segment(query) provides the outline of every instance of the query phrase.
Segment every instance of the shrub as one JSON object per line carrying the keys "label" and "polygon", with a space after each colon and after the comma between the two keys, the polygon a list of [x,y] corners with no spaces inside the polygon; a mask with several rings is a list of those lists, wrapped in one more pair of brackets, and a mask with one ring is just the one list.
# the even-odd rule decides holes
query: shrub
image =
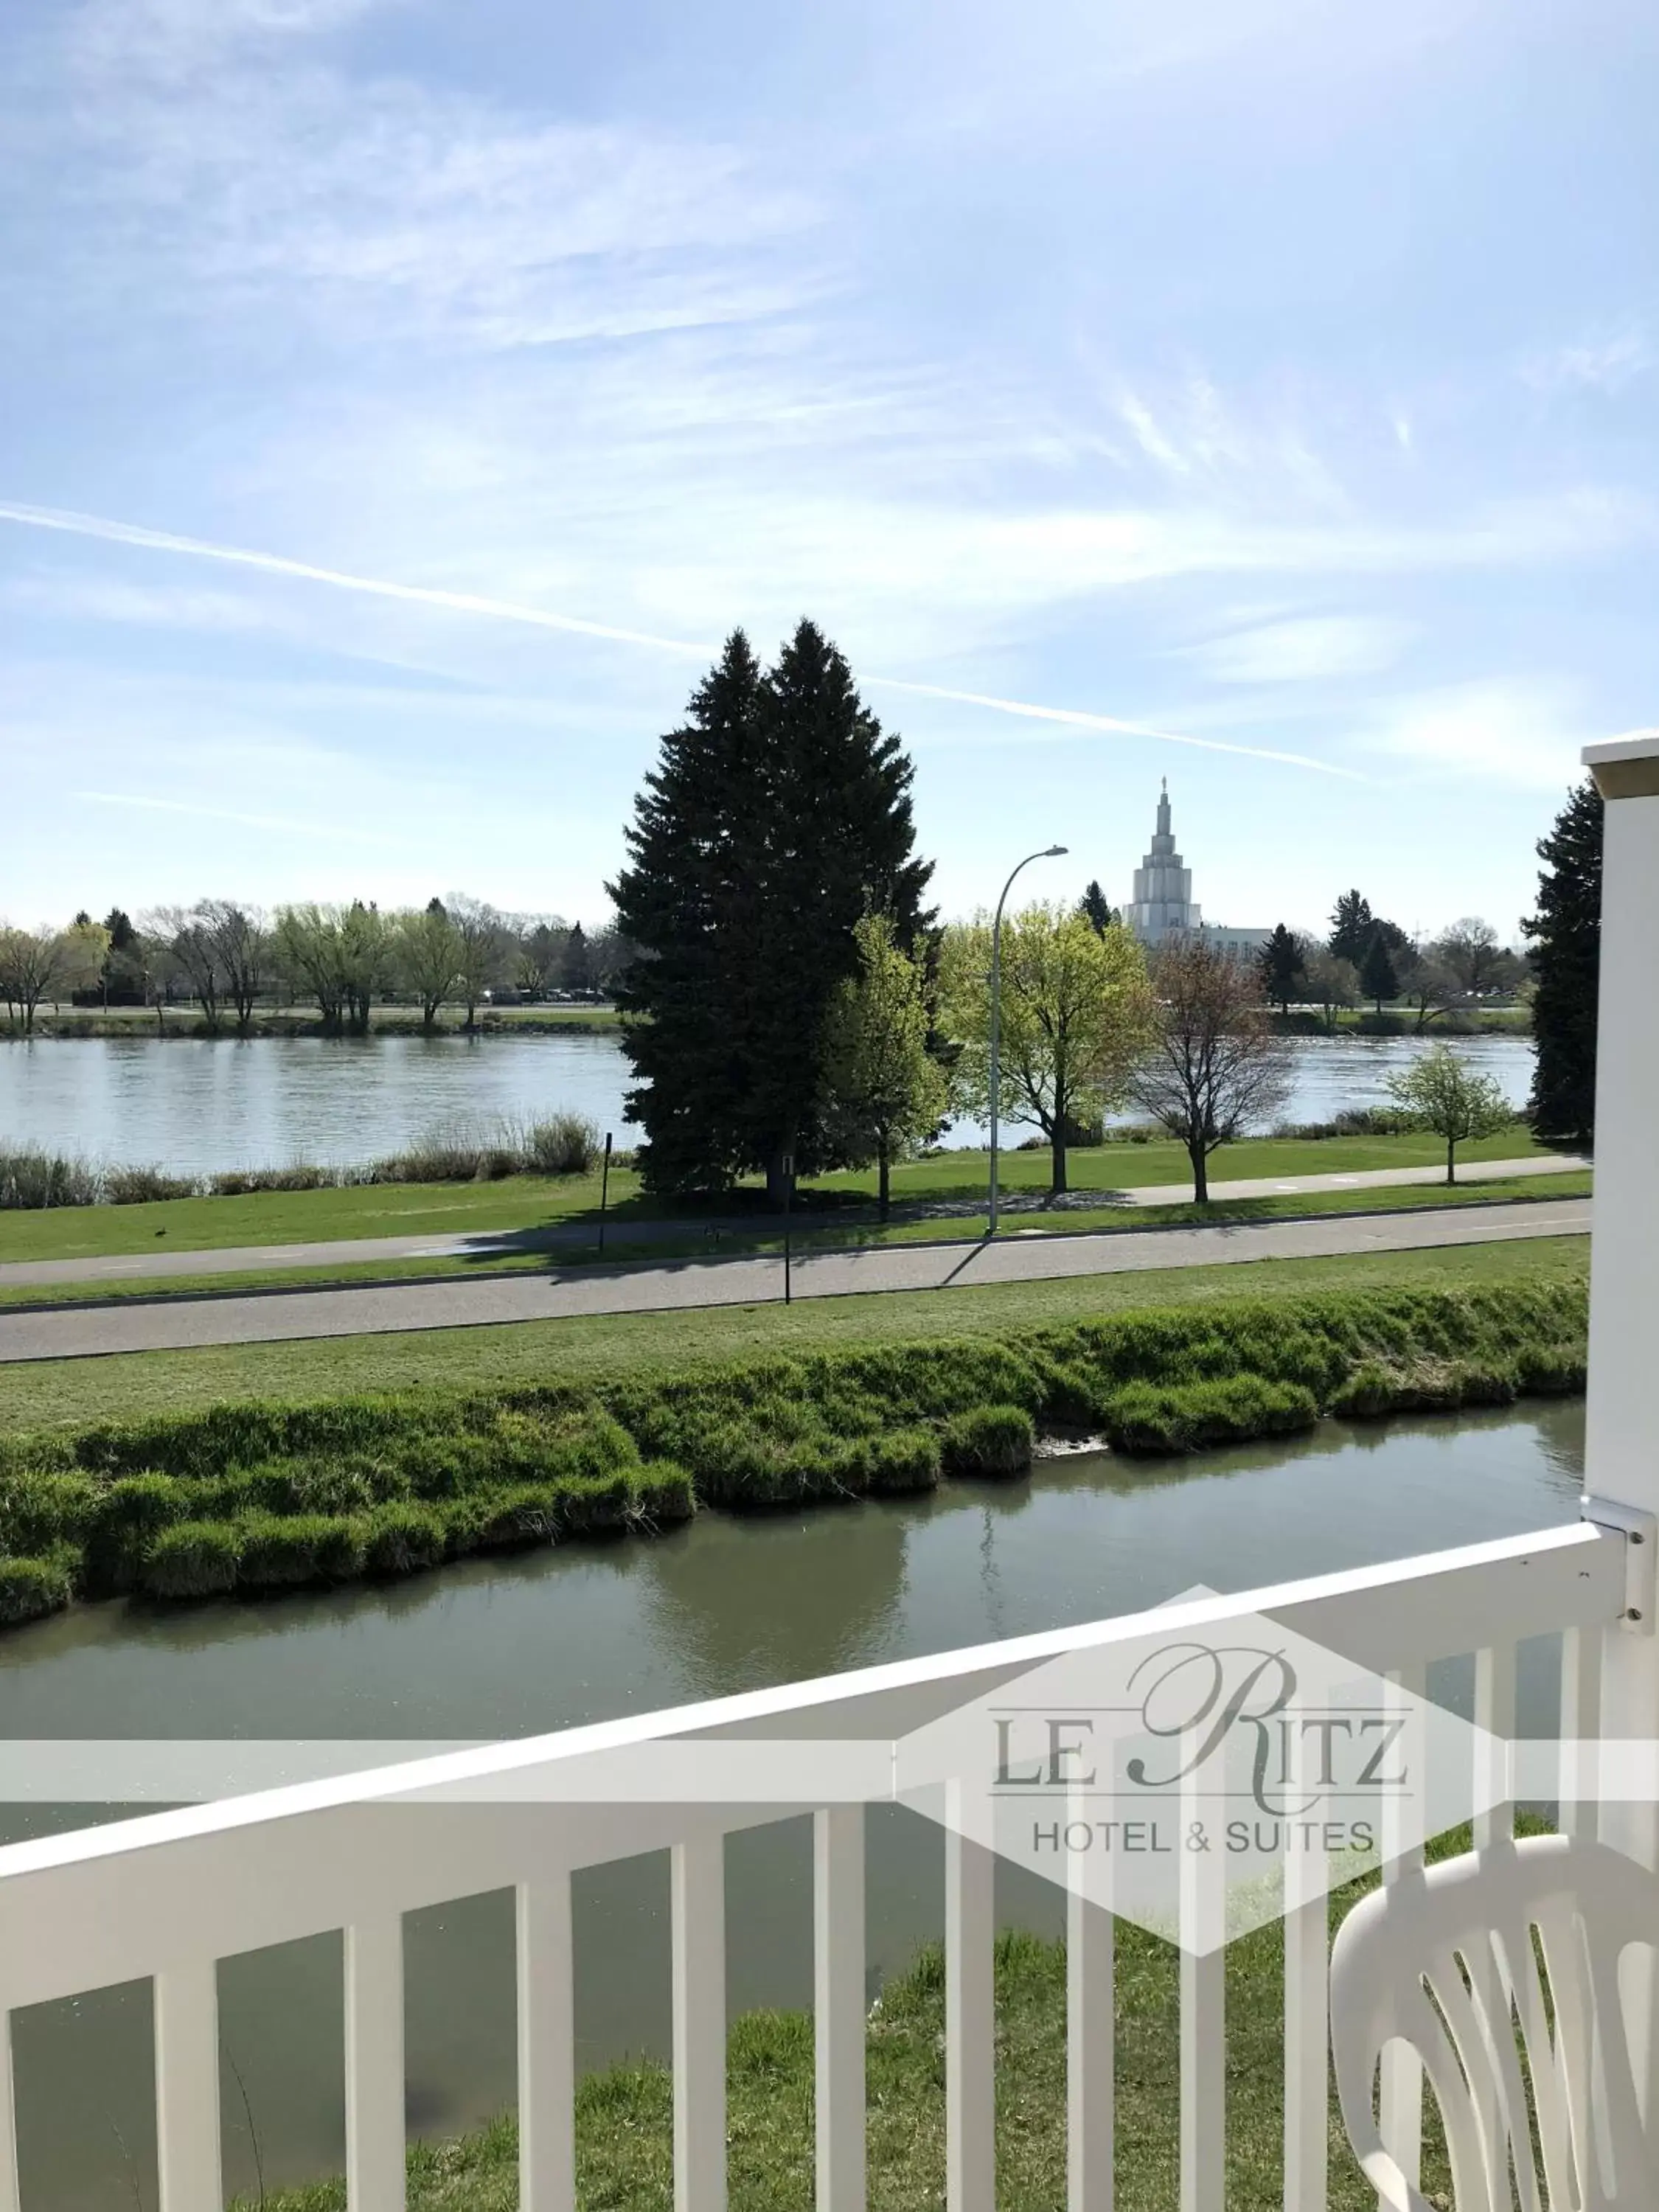
{"label": "shrub", "polygon": [[568,1478],[556,1486],[559,1532],[585,1536],[619,1530],[627,1524],[632,1497],[632,1486],[627,1474],[620,1472],[612,1474]]}
{"label": "shrub", "polygon": [[934,1431],[917,1425],[876,1438],[869,1448],[868,1481],[872,1493],[884,1495],[907,1494],[936,1488],[939,1480],[941,1460],[939,1438]]}
{"label": "shrub", "polygon": [[600,1152],[600,1133],[592,1121],[572,1112],[560,1112],[530,1127],[525,1146],[525,1164],[534,1173],[552,1176],[578,1175],[592,1170]]}
{"label": "shrub", "polygon": [[1300,1384],[1267,1382],[1254,1376],[1238,1376],[1218,1381],[1194,1382],[1162,1389],[1143,1382],[1130,1383],[1108,1404],[1106,1431],[1115,1449],[1131,1453],[1164,1453],[1291,1431],[1315,1425],[1319,1408],[1311,1393]]}
{"label": "shrub", "polygon": [[1586,1382],[1586,1362],[1583,1346],[1558,1345],[1528,1347],[1521,1352],[1516,1362],[1516,1376],[1518,1390],[1538,1395],[1569,1395],[1583,1391]]}
{"label": "shrub", "polygon": [[459,1553],[476,1549],[504,1549],[554,1541],[559,1526],[559,1487],[551,1484],[525,1484],[466,1498],[451,1510],[447,1516],[451,1549]]}
{"label": "shrub", "polygon": [[40,1557],[0,1557],[0,1625],[11,1626],[41,1618],[66,1606],[73,1594],[76,1552],[71,1546],[58,1546]]}
{"label": "shrub", "polygon": [[142,1165],[117,1165],[106,1168],[103,1177],[103,1195],[107,1202],[117,1206],[190,1197],[197,1194],[198,1185],[195,1177],[171,1176],[155,1167]]}
{"label": "shrub", "polygon": [[632,1518],[648,1527],[680,1523],[693,1518],[696,1503],[691,1477],[684,1468],[672,1461],[660,1460],[650,1462],[636,1473],[631,1484],[630,1509]]}
{"label": "shrub", "polygon": [[210,1176],[209,1188],[213,1194],[222,1196],[247,1195],[264,1192],[299,1192],[333,1187],[341,1180],[337,1172],[313,1163],[295,1161],[285,1166],[223,1171]]}
{"label": "shrub", "polygon": [[144,1565],[156,1542],[169,1529],[200,1516],[198,1487],[179,1478],[156,1473],[126,1476],[107,1486],[96,1501],[91,1516],[88,1545],[88,1565],[92,1577],[100,1586],[120,1589],[134,1588],[143,1583]]}
{"label": "shrub", "polygon": [[1395,1408],[1402,1397],[1401,1376],[1378,1360],[1371,1359],[1363,1362],[1338,1389],[1330,1401],[1331,1413],[1345,1419],[1368,1419],[1383,1416]]}
{"label": "shrub", "polygon": [[29,1557],[46,1554],[59,1543],[68,1541],[78,1553],[94,1524],[100,1501],[98,1488],[83,1475],[26,1468],[0,1475],[0,1553]]}
{"label": "shrub", "polygon": [[1030,1466],[1036,1438],[1035,1423],[1023,1407],[993,1406],[957,1414],[945,1424],[940,1441],[943,1473],[951,1476],[1010,1476],[1023,1473]]}
{"label": "shrub", "polygon": [[369,1517],[364,1533],[364,1562],[367,1571],[373,1575],[392,1576],[415,1572],[440,1564],[447,1552],[444,1518],[433,1509],[396,1502],[378,1507]]}
{"label": "shrub", "polygon": [[251,1516],[241,1524],[239,1580],[248,1587],[271,1587],[354,1578],[362,1571],[366,1553],[366,1534],[362,1523],[346,1516],[316,1514]]}
{"label": "shrub", "polygon": [[0,1150],[0,1209],[41,1209],[57,1206],[82,1206],[96,1203],[100,1194],[97,1169],[78,1157],[48,1154],[36,1146]]}
{"label": "shrub", "polygon": [[198,1597],[229,1592],[236,1585],[241,1548],[241,1534],[235,1523],[191,1520],[164,1528],[148,1548],[140,1573],[140,1586],[151,1595],[165,1598]]}

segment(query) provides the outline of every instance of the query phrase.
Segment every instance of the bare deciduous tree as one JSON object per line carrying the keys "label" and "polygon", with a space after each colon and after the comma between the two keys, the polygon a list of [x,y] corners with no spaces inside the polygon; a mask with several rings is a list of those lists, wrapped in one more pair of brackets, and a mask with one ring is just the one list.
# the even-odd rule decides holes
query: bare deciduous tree
{"label": "bare deciduous tree", "polygon": [[37,1010],[42,1000],[90,985],[95,979],[109,946],[108,933],[97,924],[77,923],[59,931],[46,927],[33,931],[0,924],[0,998],[5,1001],[9,1016],[27,1036],[33,1031]]}
{"label": "bare deciduous tree", "polygon": [[199,901],[194,910],[195,921],[213,952],[222,991],[235,1012],[238,1025],[245,1029],[249,1024],[268,962],[270,939],[264,913],[231,900],[209,898]]}
{"label": "bare deciduous tree", "polygon": [[1196,1202],[1208,1202],[1208,1158],[1218,1146],[1267,1121],[1288,1096],[1291,1078],[1285,1048],[1272,1029],[1255,969],[1197,939],[1169,945],[1153,959],[1152,986],[1158,1003],[1157,1042],[1132,1079],[1132,1091],[1145,1109],[1185,1146],[1191,1162]]}

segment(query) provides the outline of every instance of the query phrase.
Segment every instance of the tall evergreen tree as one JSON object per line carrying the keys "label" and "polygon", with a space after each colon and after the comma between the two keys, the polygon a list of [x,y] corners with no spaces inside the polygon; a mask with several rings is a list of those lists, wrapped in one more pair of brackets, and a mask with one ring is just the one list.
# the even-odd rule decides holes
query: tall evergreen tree
{"label": "tall evergreen tree", "polygon": [[854,927],[867,911],[886,913],[901,948],[916,955],[931,917],[921,904],[933,866],[915,858],[909,757],[862,703],[844,658],[811,621],[802,620],[768,676],[762,705],[764,781],[760,804],[744,825],[757,896],[758,933],[745,1052],[749,1164],[764,1169],[772,1196],[784,1195],[787,1158],[805,1173],[830,1164],[834,1156],[821,1115],[825,1025],[838,986],[858,969]]}
{"label": "tall evergreen tree", "polygon": [[787,1160],[807,1173],[835,1157],[823,1115],[826,1021],[838,988],[858,967],[854,928],[866,912],[885,912],[903,949],[922,952],[930,920],[921,903],[932,866],[915,859],[908,758],[862,704],[844,659],[811,623],[804,621],[765,677],[740,631],[693,698],[687,725],[665,738],[627,834],[630,863],[611,888],[621,933],[641,950],[620,994],[626,1046],[640,1083],[629,1094],[630,1113],[647,1132],[640,1164],[653,1189],[681,1191],[722,1186],[749,1169],[764,1168],[774,1197],[783,1195]]}
{"label": "tall evergreen tree", "polygon": [[1288,1015],[1290,1000],[1304,988],[1306,981],[1303,943],[1284,923],[1277,925],[1259,954],[1259,975],[1263,999],[1279,1006],[1282,1014]]}
{"label": "tall evergreen tree", "polygon": [[738,848],[758,800],[762,671],[743,631],[735,630],[714,667],[692,696],[686,722],[663,738],[658,765],[647,777],[625,836],[630,861],[609,888],[622,932],[640,951],[617,992],[625,1047],[638,1083],[629,1095],[629,1115],[646,1131],[639,1163],[649,1187],[663,1193],[725,1186],[746,1165],[743,1118],[741,920],[752,921],[753,886]]}
{"label": "tall evergreen tree", "polygon": [[1398,996],[1399,985],[1393,957],[1386,936],[1379,930],[1374,930],[1360,969],[1360,984],[1365,996],[1374,1002],[1377,1014],[1381,1014],[1384,1002]]}
{"label": "tall evergreen tree", "polygon": [[1329,951],[1337,957],[1347,960],[1358,969],[1362,965],[1376,927],[1370,903],[1356,888],[1340,895],[1332,916],[1333,928],[1328,942]]}
{"label": "tall evergreen tree", "polygon": [[1540,872],[1537,914],[1521,926],[1531,943],[1536,986],[1532,1019],[1538,1053],[1528,1111],[1536,1133],[1547,1141],[1584,1143],[1593,1141],[1604,801],[1588,779],[1574,791],[1537,851],[1546,867]]}
{"label": "tall evergreen tree", "polygon": [[1103,937],[1108,928],[1119,923],[1119,915],[1111,906],[1098,880],[1095,878],[1088,884],[1079,902],[1078,911],[1090,924],[1098,936]]}

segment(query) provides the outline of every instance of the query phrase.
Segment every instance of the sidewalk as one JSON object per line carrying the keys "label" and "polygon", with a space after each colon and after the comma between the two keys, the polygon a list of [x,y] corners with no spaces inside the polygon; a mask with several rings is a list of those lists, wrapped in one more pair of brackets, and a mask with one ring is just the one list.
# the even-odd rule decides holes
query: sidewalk
{"label": "sidewalk", "polygon": [[[544,1228],[441,1237],[404,1236],[0,1263],[0,1288],[39,1287],[326,1267],[374,1262],[459,1257],[480,1260],[593,1246],[595,1224],[587,1221]],[[1441,1183],[1444,1170],[1436,1165],[1277,1179],[1211,1182],[1212,1200],[1236,1200]],[[1055,1206],[1029,1194],[1009,1194],[1000,1203],[1005,1219],[1117,1205],[1133,1209],[1192,1202],[1193,1186],[1163,1184],[1073,1193]],[[687,1218],[650,1221],[612,1218],[610,1233],[619,1245],[678,1242],[712,1231],[744,1237],[781,1235],[782,1216],[726,1216],[716,1219]],[[1580,1171],[1590,1163],[1577,1157],[1551,1155],[1474,1163],[1463,1173],[1471,1182]],[[792,1224],[805,1243],[816,1230],[869,1224],[875,1218],[872,1210],[849,1210],[844,1212],[802,1212]],[[896,1206],[895,1220],[971,1218],[983,1206],[954,1205]]]}
{"label": "sidewalk", "polygon": [[[152,1302],[138,1298],[100,1306],[0,1312],[0,1364],[206,1346],[514,1323],[585,1314],[663,1311],[677,1308],[776,1301],[784,1291],[781,1260],[767,1255],[565,1269],[542,1274],[443,1279],[420,1284],[270,1291]],[[1021,1280],[1426,1248],[1589,1233],[1591,1201],[1581,1199],[1236,1225],[1017,1237],[1004,1241],[878,1246],[803,1255],[793,1266],[795,1298],[967,1287]]]}

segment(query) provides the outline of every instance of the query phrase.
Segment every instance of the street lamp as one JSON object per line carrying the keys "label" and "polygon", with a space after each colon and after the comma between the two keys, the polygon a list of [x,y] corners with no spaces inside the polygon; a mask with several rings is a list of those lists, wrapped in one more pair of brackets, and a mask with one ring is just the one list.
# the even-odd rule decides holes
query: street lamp
{"label": "street lamp", "polygon": [[1063,856],[1068,848],[1056,843],[1027,856],[1011,872],[998,901],[994,922],[990,989],[991,1003],[989,1074],[989,1127],[990,1145],[988,1237],[995,1237],[998,1217],[998,1167],[1000,1079],[1000,932],[1004,906],[1015,878],[1027,865],[1038,859]]}

